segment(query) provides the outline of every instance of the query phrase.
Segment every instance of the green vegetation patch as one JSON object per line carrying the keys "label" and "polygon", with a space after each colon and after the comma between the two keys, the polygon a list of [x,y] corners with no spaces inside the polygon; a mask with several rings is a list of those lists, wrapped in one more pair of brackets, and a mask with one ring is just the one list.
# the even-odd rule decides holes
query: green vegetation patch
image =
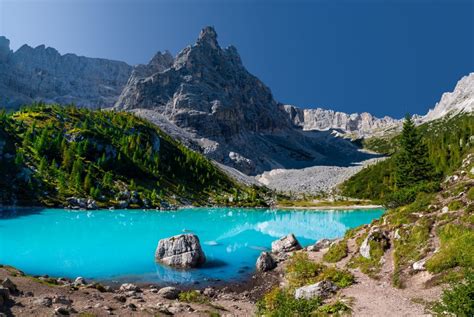
{"label": "green vegetation patch", "polygon": [[[4,155],[0,155],[0,172],[4,176],[0,182],[0,197],[4,203],[18,198],[20,204],[30,205],[38,203],[49,206],[67,205],[66,198],[73,197],[95,200],[99,208],[112,206],[136,208],[146,207],[150,208],[191,202],[197,205],[217,204],[222,205],[257,206],[266,205],[261,195],[265,191],[257,187],[248,187],[237,184],[201,154],[190,150],[164,133],[158,127],[127,112],[103,111],[37,104],[11,114],[0,113],[0,144]],[[9,184],[2,184],[6,178]]]}
{"label": "green vegetation patch", "polygon": [[185,291],[180,293],[179,296],[179,301],[190,303],[197,303],[206,304],[210,301],[209,300],[206,296],[203,295],[199,292],[195,290],[191,290],[189,291]]}
{"label": "green vegetation patch", "polygon": [[352,285],[354,282],[354,276],[349,272],[345,270],[340,270],[334,267],[328,266],[309,260],[307,253],[299,252],[293,255],[286,266],[286,275],[291,289],[315,283],[324,280],[330,280],[339,287],[342,288]]}
{"label": "green vegetation patch", "polygon": [[348,249],[347,242],[345,239],[335,243],[334,243],[329,247],[328,251],[324,254],[323,259],[323,260],[327,262],[334,263],[338,262],[344,258],[348,256]]}
{"label": "green vegetation patch", "polygon": [[458,267],[470,269],[474,268],[474,231],[472,228],[450,223],[438,229],[438,234],[441,242],[441,246],[438,253],[436,253],[427,261],[426,266],[427,270],[434,273],[439,273],[452,268]]}
{"label": "green vegetation patch", "polygon": [[440,316],[448,316],[469,317],[474,316],[474,275],[473,270],[467,273],[464,281],[453,283],[450,289],[445,290],[442,295],[441,300],[433,306],[433,309],[436,314]]}

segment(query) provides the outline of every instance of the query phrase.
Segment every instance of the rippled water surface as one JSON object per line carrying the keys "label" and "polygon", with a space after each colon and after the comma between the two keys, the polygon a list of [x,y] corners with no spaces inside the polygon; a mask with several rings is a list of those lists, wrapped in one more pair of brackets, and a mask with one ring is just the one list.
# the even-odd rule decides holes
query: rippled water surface
{"label": "rippled water surface", "polygon": [[[278,211],[226,208],[195,208],[167,212],[126,210],[104,211],[73,211],[57,209],[30,209],[0,211],[0,263],[14,266],[30,274],[71,277],[80,276],[91,279],[115,281],[192,283],[218,280],[231,281],[245,278],[254,271],[255,262],[260,252],[269,248],[273,240],[293,232],[304,247],[322,238],[334,238],[342,236],[347,229],[368,223],[382,215],[383,210],[329,211]],[[208,260],[204,267],[188,271],[178,271],[154,263],[154,254],[158,241],[163,238],[179,234],[190,231],[198,235]]]}

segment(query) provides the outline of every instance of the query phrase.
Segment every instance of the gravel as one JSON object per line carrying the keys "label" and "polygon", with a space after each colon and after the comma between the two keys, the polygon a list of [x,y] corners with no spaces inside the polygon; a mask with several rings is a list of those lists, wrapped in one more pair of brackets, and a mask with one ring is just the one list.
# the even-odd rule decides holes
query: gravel
{"label": "gravel", "polygon": [[275,169],[256,176],[257,180],[268,187],[282,193],[303,194],[311,194],[330,193],[340,184],[361,170],[365,167],[385,159],[386,158],[375,158],[355,163],[350,167],[332,166],[316,166],[300,169]]}

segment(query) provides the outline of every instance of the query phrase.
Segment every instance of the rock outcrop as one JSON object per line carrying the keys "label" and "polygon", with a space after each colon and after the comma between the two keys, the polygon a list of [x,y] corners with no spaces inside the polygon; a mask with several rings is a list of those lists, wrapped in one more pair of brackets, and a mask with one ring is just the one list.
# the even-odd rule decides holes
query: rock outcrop
{"label": "rock outcrop", "polygon": [[328,280],[323,280],[323,281],[313,284],[301,287],[295,290],[295,299],[312,299],[318,297],[323,299],[328,297],[334,293],[339,289],[335,284]]}
{"label": "rock outcrop", "polygon": [[90,58],[69,54],[62,55],[53,48],[42,45],[35,48],[25,45],[14,52],[10,51],[9,40],[4,37],[0,37],[0,87],[1,105],[10,108],[16,108],[23,104],[27,104],[37,101],[65,104],[74,103],[79,106],[95,108],[112,106],[117,99],[131,74],[132,67],[123,62],[94,58]]}
{"label": "rock outcrop", "polygon": [[264,272],[266,272],[274,269],[277,265],[276,261],[273,259],[272,255],[268,252],[262,252],[258,258],[256,263],[256,267],[257,271]]}
{"label": "rock outcrop", "polygon": [[195,234],[184,234],[160,240],[155,255],[155,260],[160,263],[173,267],[180,268],[192,268],[197,267],[205,263],[206,259],[205,255],[201,247],[199,239]]}
{"label": "rock outcrop", "polygon": [[273,241],[271,246],[272,248],[272,252],[275,253],[283,253],[290,252],[298,250],[301,250],[302,248],[300,244],[294,235],[295,234],[289,234],[286,236],[282,237],[279,239],[275,241]]}
{"label": "rock outcrop", "polygon": [[377,227],[373,227],[370,231],[367,236],[363,241],[359,249],[361,256],[367,259],[371,259],[371,243],[372,241],[376,243],[384,250],[388,249],[390,246],[390,239],[387,233],[383,230]]}

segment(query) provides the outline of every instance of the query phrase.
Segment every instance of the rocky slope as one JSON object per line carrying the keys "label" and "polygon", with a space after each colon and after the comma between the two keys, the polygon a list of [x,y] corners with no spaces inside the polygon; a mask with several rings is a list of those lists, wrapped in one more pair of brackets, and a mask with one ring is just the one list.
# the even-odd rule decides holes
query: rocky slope
{"label": "rocky slope", "polygon": [[436,104],[434,108],[429,110],[427,114],[421,118],[422,123],[442,118],[448,115],[453,115],[461,112],[468,113],[472,113],[474,110],[474,73],[470,73],[469,75],[463,77],[456,85],[456,86],[452,92],[448,92],[443,94],[440,101]]}
{"label": "rocky slope", "polygon": [[0,37],[0,103],[8,108],[17,108],[21,105],[39,101],[63,104],[74,103],[79,106],[95,108],[112,106],[121,92],[131,73],[132,67],[125,63],[103,59],[82,57],[72,54],[61,55],[58,51],[53,48],[42,45],[35,48],[25,45],[14,52],[10,50],[9,40],[4,37]]}
{"label": "rocky slope", "polygon": [[137,114],[146,118],[160,118],[176,126],[173,130],[182,136],[186,136],[184,143],[197,145],[204,154],[217,161],[235,168],[247,174],[254,174],[277,168],[300,168],[320,164],[348,165],[355,161],[370,157],[370,155],[358,152],[358,148],[349,141],[335,137],[330,131],[318,132],[307,132],[295,127],[289,118],[282,105],[275,101],[269,88],[245,69],[235,47],[221,48],[217,40],[217,34],[213,28],[208,27],[202,30],[196,43],[183,49],[174,59],[167,53],[158,53],[148,65],[141,65],[136,68],[116,104],[115,109],[133,111]]}

